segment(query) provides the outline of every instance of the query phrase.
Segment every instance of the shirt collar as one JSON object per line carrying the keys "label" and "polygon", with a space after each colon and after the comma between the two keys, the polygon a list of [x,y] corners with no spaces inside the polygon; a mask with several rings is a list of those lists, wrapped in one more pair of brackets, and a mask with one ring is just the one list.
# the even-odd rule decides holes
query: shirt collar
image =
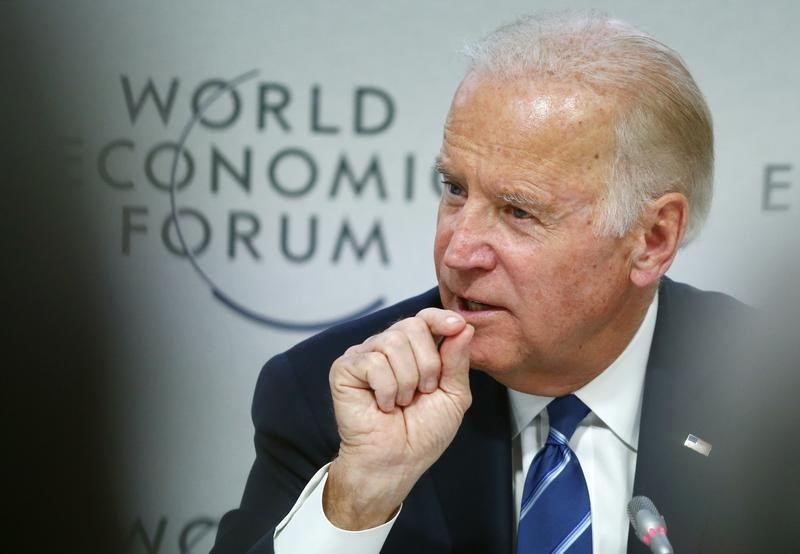
{"label": "shirt collar", "polygon": [[[657,316],[658,292],[656,293],[639,328],[627,346],[612,364],[591,381],[573,393],[583,401],[598,418],[602,420],[617,437],[635,450],[638,448],[639,427],[644,379]],[[553,398],[528,394],[509,389],[509,396],[512,418],[512,437],[516,436],[535,419]]]}

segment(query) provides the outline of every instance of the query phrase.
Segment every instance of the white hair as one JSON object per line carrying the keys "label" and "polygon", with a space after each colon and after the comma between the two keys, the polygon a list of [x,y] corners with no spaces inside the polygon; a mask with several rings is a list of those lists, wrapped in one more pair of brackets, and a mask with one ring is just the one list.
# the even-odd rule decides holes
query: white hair
{"label": "white hair", "polygon": [[599,232],[621,236],[637,222],[647,203],[669,192],[680,192],[689,200],[689,215],[684,245],[696,236],[709,211],[712,194],[713,172],[713,134],[711,117],[703,96],[680,56],[675,51],[631,25],[596,12],[586,12],[524,17],[495,31],[480,42],[466,47],[465,52],[471,60],[470,71],[511,79],[543,75],[556,80],[578,77],[588,85],[616,95],[620,100],[615,126],[616,150],[598,228]]}

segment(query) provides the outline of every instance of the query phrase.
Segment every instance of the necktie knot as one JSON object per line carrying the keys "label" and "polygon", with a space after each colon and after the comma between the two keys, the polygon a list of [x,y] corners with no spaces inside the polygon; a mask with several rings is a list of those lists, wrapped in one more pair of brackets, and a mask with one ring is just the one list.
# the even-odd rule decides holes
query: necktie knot
{"label": "necktie knot", "polygon": [[563,435],[565,442],[570,440],[578,425],[586,416],[590,410],[577,396],[571,394],[566,396],[555,398],[547,407],[550,424],[551,434],[551,439],[554,430]]}

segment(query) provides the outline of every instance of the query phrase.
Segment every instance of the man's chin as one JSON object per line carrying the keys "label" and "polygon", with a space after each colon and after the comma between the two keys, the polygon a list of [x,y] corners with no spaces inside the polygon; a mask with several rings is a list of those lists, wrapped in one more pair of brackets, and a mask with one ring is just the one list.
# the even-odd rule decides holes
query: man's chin
{"label": "man's chin", "polygon": [[486,355],[480,352],[473,352],[471,349],[470,356],[470,368],[487,374],[491,376],[500,375],[508,371],[503,362],[495,357]]}

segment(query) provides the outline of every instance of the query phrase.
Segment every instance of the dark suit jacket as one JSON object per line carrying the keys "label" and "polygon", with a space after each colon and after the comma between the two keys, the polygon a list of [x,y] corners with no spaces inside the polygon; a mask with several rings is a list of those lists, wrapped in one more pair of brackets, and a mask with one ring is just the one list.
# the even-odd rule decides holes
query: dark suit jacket
{"label": "dark suit jacket", "polygon": [[[738,342],[726,324],[741,319],[749,309],[727,296],[704,292],[664,279],[660,288],[658,317],[646,375],[634,493],[649,496],[667,519],[670,538],[677,552],[756,551],[741,541],[756,541],[729,522],[748,522],[747,502],[739,510],[731,482],[737,475],[724,462],[739,458],[737,434],[730,409],[720,409],[719,392],[736,392],[737,385],[724,386],[744,359],[734,347]],[[274,526],[286,515],[313,474],[336,455],[339,443],[328,383],[329,366],[347,348],[428,306],[441,306],[435,289],[360,319],[330,329],[273,358],[263,367],[256,389],[252,413],[255,426],[256,458],[239,508],[223,516],[213,553],[271,552]],[[474,401],[451,445],[413,488],[383,548],[382,553],[440,553],[512,554],[514,530],[509,409],[506,389],[485,374],[474,370],[470,378]],[[713,444],[709,458],[682,446],[689,432]],[[648,552],[630,533],[629,552]]]}

